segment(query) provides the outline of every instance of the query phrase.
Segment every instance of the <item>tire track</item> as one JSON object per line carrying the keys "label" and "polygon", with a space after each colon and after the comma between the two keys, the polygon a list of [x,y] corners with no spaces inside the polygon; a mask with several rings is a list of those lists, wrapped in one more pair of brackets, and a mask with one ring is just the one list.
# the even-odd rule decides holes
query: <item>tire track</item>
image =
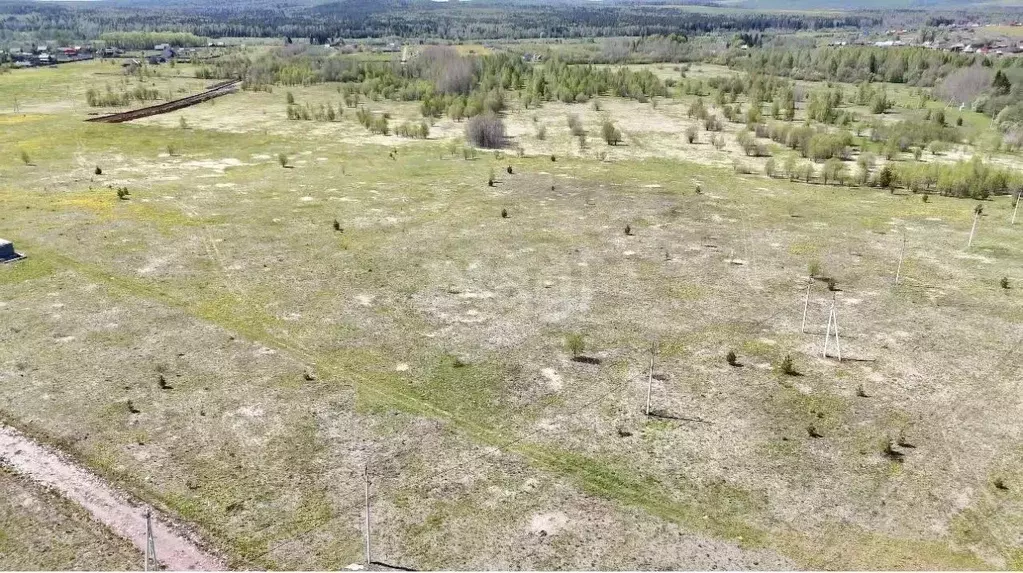
{"label": "tire track", "polygon": [[130,541],[143,553],[146,546],[146,511],[151,512],[153,532],[158,561],[166,569],[178,571],[189,570],[226,570],[226,565],[222,559],[204,548],[196,536],[168,518],[156,509],[134,499],[108,485],[106,481],[82,468],[56,452],[40,445],[11,427],[0,424],[0,463],[9,467],[17,473],[58,493],[84,508],[98,521],[109,527],[114,533]]}

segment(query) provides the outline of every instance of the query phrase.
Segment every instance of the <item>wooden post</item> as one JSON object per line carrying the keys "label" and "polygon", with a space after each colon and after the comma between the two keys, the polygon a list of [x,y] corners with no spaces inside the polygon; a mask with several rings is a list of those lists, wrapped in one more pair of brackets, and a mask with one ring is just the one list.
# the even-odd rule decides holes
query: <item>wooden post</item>
{"label": "wooden post", "polygon": [[975,211],[975,215],[967,247],[968,249],[972,244],[972,242],[977,225],[978,220],[980,215],[980,211]]}
{"label": "wooden post", "polygon": [[1016,218],[1016,216],[1020,202],[1020,199],[1023,195],[1023,191],[1017,194],[1016,199],[1013,215],[1011,220],[1011,224],[1014,225]]}
{"label": "wooden post", "polygon": [[371,552],[370,529],[371,525],[370,512],[370,482],[368,476],[368,463],[364,468],[365,494],[365,558],[367,571],[370,569],[371,559]]}
{"label": "wooden post", "polygon": [[145,562],[144,571],[159,570],[158,562],[156,557],[155,546],[152,529],[151,520],[151,511],[147,509],[146,516],[146,539]]}
{"label": "wooden post", "polygon": [[810,294],[811,289],[813,282],[813,278],[811,274],[808,279],[804,304],[804,309],[801,328],[801,333],[805,333],[805,327],[808,309],[808,305]]}
{"label": "wooden post", "polygon": [[902,247],[900,252],[900,256],[895,279],[895,283],[896,287],[899,284],[901,272],[901,268],[903,263],[904,256],[906,244],[906,234],[904,229]]}
{"label": "wooden post", "polygon": [[646,416],[650,414],[650,410],[652,386],[652,375],[654,367],[656,343],[651,346],[651,351],[650,366],[648,374],[648,384],[646,400],[645,412]]}

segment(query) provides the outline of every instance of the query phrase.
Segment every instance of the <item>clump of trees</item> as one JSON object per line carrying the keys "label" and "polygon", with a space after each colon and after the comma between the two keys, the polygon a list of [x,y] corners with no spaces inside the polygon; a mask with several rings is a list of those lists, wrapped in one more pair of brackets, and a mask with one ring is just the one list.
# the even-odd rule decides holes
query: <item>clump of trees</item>
{"label": "clump of trees", "polygon": [[878,185],[885,186],[901,185],[915,192],[935,192],[946,196],[979,199],[983,199],[993,195],[1007,194],[1023,186],[1023,180],[1014,172],[984,163],[980,158],[975,156],[971,161],[960,161],[954,164],[932,163],[915,163],[892,166],[890,185],[884,185],[879,173]]}
{"label": "clump of trees", "polygon": [[156,100],[160,98],[159,90],[155,88],[147,88],[143,86],[137,86],[132,90],[123,90],[119,92],[114,92],[110,85],[107,85],[105,91],[101,92],[93,88],[89,88],[86,92],[86,103],[91,107],[108,107],[127,106],[133,101],[146,102]]}
{"label": "clump of trees", "polygon": [[207,45],[208,39],[191,33],[183,32],[154,32],[132,31],[112,31],[100,34],[99,40],[109,46],[132,50],[149,49],[158,44],[167,44],[180,47],[198,47]]}
{"label": "clump of trees", "polygon": [[419,139],[427,139],[429,136],[429,125],[424,121],[417,122],[419,123],[406,122],[395,128],[395,134],[401,137]]}
{"label": "clump of trees", "polygon": [[336,110],[332,104],[328,102],[327,104],[320,104],[315,107],[310,107],[308,103],[303,105],[289,104],[286,109],[287,119],[292,120],[309,120],[333,122],[338,120],[344,111],[340,104]]}
{"label": "clump of trees", "polygon": [[737,133],[736,138],[737,143],[747,156],[757,157],[767,155],[767,152],[763,145],[757,142],[754,134],[746,129]]}
{"label": "clump of trees", "polygon": [[584,103],[601,94],[644,100],[669,94],[665,83],[649,70],[613,69],[571,65],[556,55],[539,67],[530,65],[514,54],[498,54],[483,56],[462,56],[450,47],[429,47],[408,66],[395,62],[359,62],[332,51],[326,51],[313,46],[285,46],[257,56],[234,54],[206,62],[195,74],[203,79],[240,78],[249,90],[268,85],[306,85],[323,82],[340,82],[345,105],[353,108],[361,98],[420,102],[423,117],[439,117],[446,115],[457,121],[477,115],[502,112],[505,105],[505,92],[519,89],[524,107],[537,107],[548,101]]}
{"label": "clump of trees", "polygon": [[918,47],[904,47],[896,50],[870,46],[833,46],[813,48],[793,47],[780,44],[776,47],[754,50],[731,50],[724,58],[726,65],[753,73],[773,75],[808,81],[834,81],[851,83],[870,82],[902,83],[915,86],[932,86],[944,76],[957,69],[981,64],[988,58],[981,54],[950,53]]}
{"label": "clump of trees", "polygon": [[388,135],[389,131],[389,126],[387,114],[375,114],[371,112],[364,107],[361,107],[356,114],[357,119],[361,125],[373,133],[384,135]]}

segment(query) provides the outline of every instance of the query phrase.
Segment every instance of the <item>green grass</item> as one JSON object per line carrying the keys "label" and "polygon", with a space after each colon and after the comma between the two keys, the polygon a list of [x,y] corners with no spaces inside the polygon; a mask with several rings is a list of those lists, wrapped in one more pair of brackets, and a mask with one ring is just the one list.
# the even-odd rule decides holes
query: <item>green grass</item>
{"label": "green grass", "polygon": [[[1020,263],[1023,251],[995,215],[975,245],[998,265],[957,258],[970,225],[970,205],[953,199],[894,196],[874,190],[803,185],[660,158],[598,162],[579,156],[445,159],[443,140],[403,145],[392,160],[389,146],[370,144],[349,117],[333,126],[290,126],[277,118],[283,94],[239,94],[185,113],[217,115],[233,109],[252,120],[268,109],[270,129],[235,133],[219,129],[176,129],[172,115],[137,125],[87,125],[70,115],[0,116],[13,144],[33,150],[35,168],[1,155],[0,224],[30,259],[0,268],[14,342],[0,351],[0,365],[32,374],[34,385],[0,379],[7,419],[34,420],[35,435],[61,444],[111,480],[193,522],[240,566],[326,568],[358,560],[360,474],[364,460],[380,467],[380,502],[397,507],[380,526],[409,548],[414,565],[442,567],[455,563],[434,548],[438,532],[473,532],[483,547],[505,535],[498,520],[526,519],[562,488],[615,507],[609,518],[627,525],[634,515],[751,547],[774,549],[806,567],[987,566],[970,555],[948,549],[945,538],[913,528],[914,513],[898,523],[911,533],[889,537],[843,523],[813,487],[832,483],[859,518],[871,520],[855,483],[897,487],[932,512],[943,504],[877,459],[876,439],[912,413],[927,427],[928,398],[890,386],[891,397],[866,403],[849,398],[868,372],[818,359],[817,340],[797,334],[807,260],[817,257],[858,303],[843,309],[853,347],[888,379],[923,378],[968,401],[974,384],[948,368],[949,355],[979,364],[1003,350],[1003,322],[1019,312],[1020,301],[989,288],[999,268]],[[669,374],[656,396],[663,407],[710,418],[713,423],[693,427],[654,422],[643,439],[625,440],[612,431],[621,417],[637,416],[636,379],[644,377],[650,341],[661,340],[658,368]],[[907,220],[914,228],[906,276],[947,289],[938,299],[890,290],[891,245]],[[803,491],[826,526],[779,520],[773,505]],[[487,505],[493,489],[512,489],[523,475],[545,483],[533,498],[496,511]],[[572,363],[561,345],[564,332],[582,332],[601,366]],[[806,376],[785,386],[754,362],[773,363],[790,352]],[[825,432],[826,464],[807,443],[781,443],[813,420]],[[985,380],[985,403],[1006,404],[1011,385],[1001,374]],[[172,393],[153,388],[158,363],[174,375]],[[332,97],[330,85],[295,91],[301,101]],[[740,370],[723,364],[728,347],[753,360]],[[106,184],[128,185],[132,199],[120,202]],[[202,165],[228,158],[245,163],[222,171]],[[734,459],[722,460],[710,447],[721,439]],[[989,520],[1011,525],[1013,515],[991,509]],[[492,167],[504,181],[493,189],[483,183]],[[757,263],[739,267],[723,261],[733,253]],[[281,169],[273,157],[288,152],[295,169]],[[540,372],[549,367],[562,377],[559,390]],[[997,448],[1007,447],[993,426],[984,426]],[[906,344],[879,337],[906,329]],[[336,130],[334,138],[302,132],[312,128]],[[452,476],[433,473],[468,459]],[[836,545],[824,554],[812,550],[823,539]],[[973,487],[958,473],[947,487]],[[917,348],[909,373],[903,348]],[[134,419],[127,412],[127,398],[143,411]],[[979,422],[993,423],[1007,414],[1000,409]],[[636,234],[626,239],[622,222],[631,220]],[[169,142],[181,155],[161,158]]]}

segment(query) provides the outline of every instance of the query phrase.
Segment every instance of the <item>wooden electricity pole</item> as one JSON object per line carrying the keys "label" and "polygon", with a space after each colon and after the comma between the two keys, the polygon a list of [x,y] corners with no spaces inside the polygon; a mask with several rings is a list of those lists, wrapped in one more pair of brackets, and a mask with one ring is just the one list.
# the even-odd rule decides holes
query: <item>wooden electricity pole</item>
{"label": "wooden electricity pole", "polygon": [[145,564],[144,571],[151,571],[159,570],[159,565],[156,557],[154,537],[153,536],[151,520],[151,514],[150,510],[147,510],[146,515],[146,537]]}
{"label": "wooden electricity pole", "polygon": [[982,211],[981,207],[979,205],[974,211],[975,215],[967,247],[968,249],[972,244],[972,240],[973,240],[979,217]]}
{"label": "wooden electricity pole", "polygon": [[1020,202],[1021,196],[1023,196],[1023,190],[1017,194],[1013,213],[1011,221],[1011,224],[1014,225],[1016,218],[1017,213]]}
{"label": "wooden electricity pole", "polygon": [[365,553],[366,569],[370,570],[371,560],[370,529],[371,525],[370,512],[370,483],[368,475],[368,463],[364,468],[365,496]]}
{"label": "wooden electricity pole", "polygon": [[650,410],[652,386],[652,377],[655,361],[656,344],[652,344],[651,349],[650,365],[648,375],[648,383],[646,399],[645,414],[650,415]]}
{"label": "wooden electricity pole", "polygon": [[903,235],[903,239],[897,271],[895,279],[895,283],[896,287],[899,284],[902,266],[905,252],[906,242],[907,239],[905,229]]}

